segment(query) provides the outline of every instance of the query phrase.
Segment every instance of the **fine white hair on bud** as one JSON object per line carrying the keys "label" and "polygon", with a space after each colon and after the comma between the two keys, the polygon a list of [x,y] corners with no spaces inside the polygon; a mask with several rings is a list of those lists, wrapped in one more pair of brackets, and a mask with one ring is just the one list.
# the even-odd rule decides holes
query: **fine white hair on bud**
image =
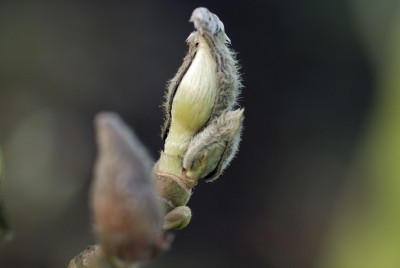
{"label": "fine white hair on bud", "polygon": [[199,7],[194,10],[190,19],[191,20],[189,21],[194,23],[195,28],[201,32],[206,31],[214,35],[225,31],[224,25],[215,14],[211,13],[208,9],[203,7]]}
{"label": "fine white hair on bud", "polygon": [[220,19],[206,8],[201,7],[194,10],[190,19],[196,30],[189,35],[187,42],[189,49],[182,63],[175,76],[168,84],[168,88],[164,104],[165,114],[165,121],[162,130],[162,137],[165,141],[164,148],[155,167],[155,173],[164,204],[173,204],[168,206],[164,224],[164,229],[177,229],[185,227],[190,221],[191,215],[186,205],[194,187],[201,178],[207,181],[213,181],[219,177],[235,155],[240,143],[244,109],[237,109],[237,101],[242,85],[236,55],[228,46],[231,42],[226,34],[224,25]]}

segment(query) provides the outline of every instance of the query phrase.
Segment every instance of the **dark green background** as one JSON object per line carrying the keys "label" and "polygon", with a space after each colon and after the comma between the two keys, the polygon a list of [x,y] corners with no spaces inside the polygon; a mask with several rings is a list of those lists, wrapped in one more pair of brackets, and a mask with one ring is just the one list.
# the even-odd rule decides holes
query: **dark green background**
{"label": "dark green background", "polygon": [[[19,267],[42,268],[65,267],[71,258],[94,241],[87,202],[95,149],[92,119],[97,112],[105,110],[117,111],[136,132],[156,160],[163,145],[159,135],[163,116],[161,106],[167,80],[173,77],[186,52],[185,40],[194,28],[188,21],[193,9],[204,5],[221,18],[242,67],[244,88],[239,104],[245,108],[245,127],[240,152],[222,177],[212,184],[199,184],[189,204],[193,211],[193,219],[188,228],[177,233],[172,249],[148,267],[244,267],[303,268],[314,267],[330,221],[333,207],[344,182],[346,173],[368,117],[374,97],[374,58],[357,21],[357,1],[276,0],[272,1],[151,1],[68,1],[30,2],[16,1],[0,2],[0,144],[4,152],[7,176],[3,192],[14,233],[14,240],[0,249],[0,267],[10,268]],[[385,35],[377,25],[376,33]]]}

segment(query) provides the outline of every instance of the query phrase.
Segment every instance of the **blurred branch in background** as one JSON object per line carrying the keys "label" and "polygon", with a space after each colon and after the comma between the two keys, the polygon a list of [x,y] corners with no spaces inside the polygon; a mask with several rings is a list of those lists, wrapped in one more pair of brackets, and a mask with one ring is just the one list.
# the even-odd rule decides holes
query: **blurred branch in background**
{"label": "blurred branch in background", "polygon": [[[378,81],[377,90],[377,101],[363,141],[356,157],[356,161],[349,177],[349,184],[339,203],[337,211],[328,243],[324,251],[320,265],[325,268],[393,268],[400,267],[400,142],[400,10],[398,1],[388,1],[365,3],[365,1],[356,1],[356,11],[361,19],[360,24],[362,32],[370,49],[375,66]],[[382,22],[372,28],[371,22]],[[374,36],[380,38],[370,38]]]}
{"label": "blurred branch in background", "polygon": [[91,192],[91,206],[96,236],[100,244],[100,249],[96,246],[88,248],[72,260],[68,267],[72,268],[97,267],[130,267],[134,264],[152,259],[167,248],[169,242],[162,230],[162,226],[164,214],[158,199],[158,193],[152,175],[152,161],[147,151],[138,139],[117,114],[102,112],[95,119],[98,153],[94,173],[94,179]]}
{"label": "blurred branch in background", "polygon": [[6,217],[6,213],[4,207],[1,193],[3,180],[4,166],[3,162],[2,153],[0,149],[0,246],[11,238],[11,232],[10,227],[8,223],[8,221]]}

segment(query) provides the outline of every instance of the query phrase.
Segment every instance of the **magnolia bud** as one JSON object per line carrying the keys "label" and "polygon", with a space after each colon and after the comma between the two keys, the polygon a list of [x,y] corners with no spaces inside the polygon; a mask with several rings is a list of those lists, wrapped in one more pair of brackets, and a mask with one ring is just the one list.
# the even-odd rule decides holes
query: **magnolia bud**
{"label": "magnolia bud", "polygon": [[165,140],[164,151],[162,152],[155,168],[157,183],[161,193],[161,200],[167,209],[164,226],[165,229],[179,229],[184,227],[189,223],[191,216],[190,209],[186,205],[194,187],[200,179],[211,181],[219,177],[237,152],[241,134],[243,117],[243,109],[234,110],[241,86],[241,81],[234,53],[227,46],[230,41],[224,30],[224,25],[217,16],[205,8],[198,8],[193,11],[190,21],[194,23],[196,31],[190,34],[187,40],[189,50],[182,64],[174,78],[170,81],[164,105],[166,116],[162,136]]}
{"label": "magnolia bud", "polygon": [[95,120],[97,137],[98,155],[95,166],[94,177],[91,194],[91,203],[96,235],[101,245],[103,254],[107,257],[116,257],[124,261],[130,262],[147,260],[153,258],[158,252],[166,247],[166,241],[162,232],[163,218],[163,211],[157,199],[158,194],[151,176],[151,166],[152,162],[147,152],[136,137],[116,114],[110,113],[100,113]]}

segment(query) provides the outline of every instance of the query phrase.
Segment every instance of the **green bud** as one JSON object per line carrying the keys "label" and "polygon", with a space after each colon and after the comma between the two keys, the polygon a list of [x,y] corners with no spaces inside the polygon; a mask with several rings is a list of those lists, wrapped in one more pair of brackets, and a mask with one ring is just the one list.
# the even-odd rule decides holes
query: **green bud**
{"label": "green bud", "polygon": [[240,139],[243,117],[243,109],[234,110],[241,85],[235,54],[228,47],[229,39],[225,33],[223,24],[216,15],[205,8],[198,8],[193,11],[190,21],[194,23],[196,31],[190,34],[187,40],[189,50],[179,70],[168,86],[165,105],[166,117],[163,129],[163,137],[165,141],[164,149],[155,168],[155,173],[162,201],[169,212],[164,219],[164,229],[175,229],[182,228],[188,224],[191,217],[186,211],[190,208],[185,207],[190,197],[193,188],[201,178],[210,181],[215,180],[229,163],[237,151]]}
{"label": "green bud", "polygon": [[191,212],[190,208],[186,206],[179,206],[166,215],[164,221],[163,229],[168,230],[176,230],[185,228],[189,223],[192,215]]}

